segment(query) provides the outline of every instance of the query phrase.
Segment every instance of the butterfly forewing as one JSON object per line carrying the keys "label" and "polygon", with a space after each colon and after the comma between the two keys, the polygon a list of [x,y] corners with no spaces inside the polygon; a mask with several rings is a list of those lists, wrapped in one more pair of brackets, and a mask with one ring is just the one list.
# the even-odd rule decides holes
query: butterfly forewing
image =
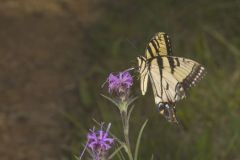
{"label": "butterfly forewing", "polygon": [[165,33],[163,32],[157,32],[152,38],[148,44],[145,51],[145,55],[147,59],[152,58],[158,56],[171,56],[172,54],[172,49],[170,37]]}
{"label": "butterfly forewing", "polygon": [[147,63],[146,65],[147,62],[145,58],[143,57],[137,57],[139,69],[140,75],[140,86],[142,94],[143,95],[145,95],[147,90],[149,75],[149,71],[147,67]]}

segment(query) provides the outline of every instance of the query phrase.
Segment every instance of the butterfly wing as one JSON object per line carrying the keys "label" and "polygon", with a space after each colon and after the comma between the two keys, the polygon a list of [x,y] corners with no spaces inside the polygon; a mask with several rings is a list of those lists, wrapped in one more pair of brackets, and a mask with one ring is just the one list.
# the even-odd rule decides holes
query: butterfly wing
{"label": "butterfly wing", "polygon": [[149,74],[153,90],[155,101],[158,107],[159,111],[168,121],[173,122],[178,122],[176,118],[175,107],[175,103],[180,100],[186,97],[185,89],[193,85],[203,77],[204,73],[204,68],[198,63],[192,60],[184,58],[176,57],[166,57],[159,56],[149,60]]}
{"label": "butterfly wing", "polygon": [[161,58],[163,62],[163,66],[164,70],[170,73],[175,77],[177,81],[181,83],[181,84],[184,88],[185,89],[196,85],[196,83],[200,81],[205,74],[205,69],[202,65],[197,62],[190,59],[179,57],[167,56],[163,56],[165,57],[161,57]]}
{"label": "butterfly wing", "polygon": [[144,95],[145,95],[147,90],[149,75],[149,71],[147,67],[147,62],[145,58],[146,57],[139,56],[141,57],[137,57],[139,69],[140,75],[140,88],[143,96]]}
{"label": "butterfly wing", "polygon": [[179,57],[166,57],[159,56],[149,60],[149,69],[152,86],[153,86],[157,93],[156,95],[162,98],[159,100],[155,100],[156,104],[158,103],[156,102],[169,102],[174,103],[184,98],[185,96],[185,89],[195,85],[197,82],[201,80],[205,72],[205,69],[198,63],[190,59],[183,58]]}
{"label": "butterfly wing", "polygon": [[172,56],[172,49],[170,37],[165,33],[163,32],[157,32],[152,38],[148,44],[145,51],[145,55],[147,59],[152,58],[158,56]]}
{"label": "butterfly wing", "polygon": [[160,114],[161,114],[170,122],[174,122],[178,123],[176,116],[175,106],[174,105],[176,101],[185,96],[185,94],[184,89],[183,92],[178,91],[180,86],[182,90],[181,84],[173,77],[173,75],[166,71],[160,68],[156,67],[151,67],[150,71],[149,72],[150,80],[152,85],[155,102],[158,108]]}
{"label": "butterfly wing", "polygon": [[153,90],[155,99],[155,103],[158,104],[164,102],[173,104],[181,99],[183,99],[185,96],[185,92],[182,84],[175,78],[173,74],[169,72],[169,66],[166,67],[167,64],[164,63],[166,63],[162,57],[158,57],[160,58],[155,58],[151,60],[149,67],[149,75]]}

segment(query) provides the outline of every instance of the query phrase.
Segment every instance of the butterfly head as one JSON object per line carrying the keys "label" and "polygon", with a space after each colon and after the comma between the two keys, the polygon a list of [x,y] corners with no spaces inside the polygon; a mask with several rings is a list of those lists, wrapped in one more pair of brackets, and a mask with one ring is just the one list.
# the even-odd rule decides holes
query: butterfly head
{"label": "butterfly head", "polygon": [[158,110],[160,114],[164,116],[167,121],[172,122],[178,122],[176,118],[176,111],[175,107],[170,104],[171,103],[165,103],[167,102],[163,103],[161,101],[158,105]]}

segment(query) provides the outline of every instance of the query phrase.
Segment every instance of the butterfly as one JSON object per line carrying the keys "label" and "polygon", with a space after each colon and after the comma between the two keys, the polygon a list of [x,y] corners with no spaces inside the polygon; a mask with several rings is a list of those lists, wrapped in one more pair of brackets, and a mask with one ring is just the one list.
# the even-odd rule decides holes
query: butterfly
{"label": "butterfly", "polygon": [[197,62],[187,58],[173,56],[171,42],[170,38],[167,34],[163,32],[159,32],[154,35],[148,44],[145,51],[145,56],[141,56],[137,57],[140,76],[140,87],[142,95],[145,95],[148,87],[149,78],[152,86],[155,102],[158,108],[160,114],[164,116],[169,122],[174,122],[178,123],[176,116],[176,110],[175,106],[177,102],[185,98],[186,96],[186,89],[195,85],[199,81],[200,81],[205,74],[205,69],[202,65]]}

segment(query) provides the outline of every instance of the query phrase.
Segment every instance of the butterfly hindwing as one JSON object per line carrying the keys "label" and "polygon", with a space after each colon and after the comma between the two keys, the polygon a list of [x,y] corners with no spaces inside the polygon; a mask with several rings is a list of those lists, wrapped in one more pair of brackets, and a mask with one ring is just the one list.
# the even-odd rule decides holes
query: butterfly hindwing
{"label": "butterfly hindwing", "polygon": [[[165,56],[160,57],[160,56],[155,58],[159,59],[160,58],[163,63],[162,67],[164,68],[162,69],[172,74],[177,80],[177,81],[181,83],[185,89],[195,85],[197,82],[201,80],[205,73],[205,70],[203,66],[202,66],[198,63],[190,59],[180,57],[168,56],[169,57]],[[153,61],[153,63],[152,67],[156,66],[157,68],[158,64],[154,63],[154,58],[150,61]]]}
{"label": "butterfly hindwing", "polygon": [[[175,106],[174,105],[176,101],[181,100],[179,99],[185,97],[185,92],[178,92],[179,86],[180,84],[169,72],[162,70],[162,78],[161,78],[158,76],[160,72],[158,71],[159,69],[155,67],[154,67],[150,69],[150,73],[149,74],[152,85],[155,102],[158,108],[160,114],[164,116],[169,122],[173,122],[178,123],[176,116]],[[157,76],[159,78],[153,78]]]}
{"label": "butterfly hindwing", "polygon": [[169,65],[166,64],[165,59],[162,59],[162,57],[157,57],[159,58],[155,58],[150,61],[149,62],[149,73],[152,86],[154,92],[155,102],[157,104],[161,102],[165,102],[174,103],[185,97],[185,92],[183,87],[181,83],[179,83],[179,82],[170,71]]}

